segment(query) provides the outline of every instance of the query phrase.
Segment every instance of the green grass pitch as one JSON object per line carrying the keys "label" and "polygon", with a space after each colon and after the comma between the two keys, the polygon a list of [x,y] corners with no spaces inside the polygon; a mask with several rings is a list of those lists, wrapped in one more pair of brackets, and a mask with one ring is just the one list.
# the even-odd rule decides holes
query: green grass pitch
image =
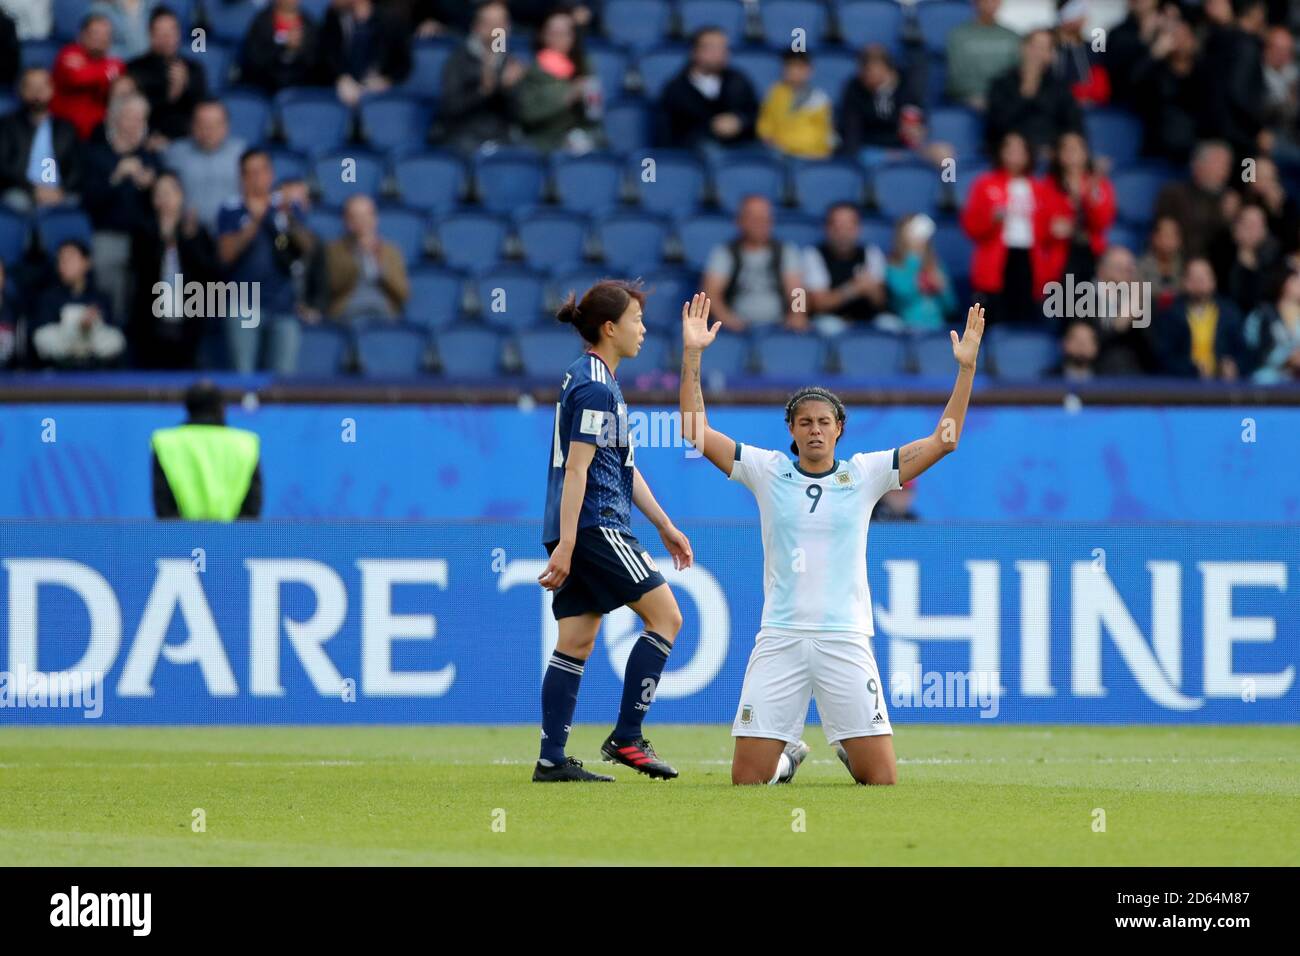
{"label": "green grass pitch", "polygon": [[[0,860],[11,865],[509,864],[1172,865],[1300,865],[1300,727],[900,727],[900,784],[892,789],[855,787],[814,726],[805,733],[813,752],[791,786],[732,788],[729,779],[730,738],[722,726],[659,726],[649,732],[657,748],[683,772],[676,782],[655,782],[615,767],[616,784],[578,786],[529,783],[537,731],[532,727],[0,728]],[[569,751],[594,765],[605,727],[575,727]],[[205,832],[193,830],[194,810],[203,810]],[[1105,812],[1105,832],[1094,831],[1097,809]]]}

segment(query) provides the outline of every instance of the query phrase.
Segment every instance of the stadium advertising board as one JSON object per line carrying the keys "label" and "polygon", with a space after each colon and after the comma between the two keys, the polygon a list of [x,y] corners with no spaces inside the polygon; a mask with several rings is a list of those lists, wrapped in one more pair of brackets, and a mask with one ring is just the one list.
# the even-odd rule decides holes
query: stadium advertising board
{"label": "stadium advertising board", "polygon": [[[0,522],[0,723],[492,723],[535,721],[541,676],[556,634],[547,594],[535,582],[545,565],[534,522],[163,524],[148,522]],[[1295,526],[1196,526],[876,524],[871,530],[869,569],[877,632],[875,642],[896,727],[915,722],[1295,722],[1299,716],[1300,605]],[[650,528],[637,533],[677,591],[686,621],[657,696],[655,722],[730,722],[761,612],[762,557],[756,521],[687,524],[698,564],[677,573]],[[639,622],[625,608],[608,616],[585,674],[577,721],[607,721]]]}

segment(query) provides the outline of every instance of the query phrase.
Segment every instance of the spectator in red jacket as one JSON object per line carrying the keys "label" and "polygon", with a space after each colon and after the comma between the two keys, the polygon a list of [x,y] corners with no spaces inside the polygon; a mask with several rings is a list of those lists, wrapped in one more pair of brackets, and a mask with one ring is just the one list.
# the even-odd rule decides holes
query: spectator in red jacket
{"label": "spectator in red jacket", "polygon": [[110,86],[117,77],[125,72],[125,63],[109,54],[112,38],[111,22],[101,14],[90,14],[83,19],[77,39],[63,47],[56,57],[53,72],[55,90],[51,105],[51,114],[72,123],[82,141],[86,140],[103,119],[107,108]]}
{"label": "spectator in red jacket", "polygon": [[1038,237],[1036,256],[1041,259],[1038,271],[1042,281],[1061,281],[1065,274],[1072,274],[1076,283],[1093,278],[1097,259],[1107,246],[1107,231],[1114,221],[1116,210],[1113,188],[1108,178],[1096,171],[1083,136],[1075,132],[1066,132],[1058,138],[1048,172],[1039,182],[1039,200],[1036,210],[1035,232]]}
{"label": "spectator in red jacket", "polygon": [[961,214],[962,227],[974,242],[971,272],[971,283],[975,298],[985,307],[989,321],[1004,323],[1031,323],[1042,320],[1037,300],[1041,293],[1043,279],[1040,256],[1035,256],[1037,211],[1041,189],[1030,177],[1031,161],[1028,143],[1020,133],[1009,132],[1002,137],[997,154],[998,166],[977,178],[971,187],[967,203]]}

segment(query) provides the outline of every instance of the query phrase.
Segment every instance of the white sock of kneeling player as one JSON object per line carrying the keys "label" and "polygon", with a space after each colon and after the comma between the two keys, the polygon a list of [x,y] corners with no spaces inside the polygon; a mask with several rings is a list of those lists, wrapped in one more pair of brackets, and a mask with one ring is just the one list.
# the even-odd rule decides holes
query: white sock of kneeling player
{"label": "white sock of kneeling player", "polygon": [[789,756],[783,752],[779,757],[776,771],[772,779],[768,781],[769,785],[777,784],[789,779],[792,771],[792,764]]}

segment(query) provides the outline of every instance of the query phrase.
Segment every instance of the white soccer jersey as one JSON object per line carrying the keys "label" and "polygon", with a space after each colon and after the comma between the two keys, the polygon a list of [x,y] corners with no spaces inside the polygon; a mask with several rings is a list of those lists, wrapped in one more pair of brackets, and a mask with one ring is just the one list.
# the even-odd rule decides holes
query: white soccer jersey
{"label": "white soccer jersey", "polygon": [[840,459],[828,473],[807,474],[785,454],[737,443],[731,477],[752,491],[759,505],[764,553],[764,603],[761,628],[813,632],[845,632],[846,636],[874,634],[871,599],[867,579],[866,554],[869,518],[876,503],[886,491],[900,489],[897,449],[857,454],[846,461]]}

